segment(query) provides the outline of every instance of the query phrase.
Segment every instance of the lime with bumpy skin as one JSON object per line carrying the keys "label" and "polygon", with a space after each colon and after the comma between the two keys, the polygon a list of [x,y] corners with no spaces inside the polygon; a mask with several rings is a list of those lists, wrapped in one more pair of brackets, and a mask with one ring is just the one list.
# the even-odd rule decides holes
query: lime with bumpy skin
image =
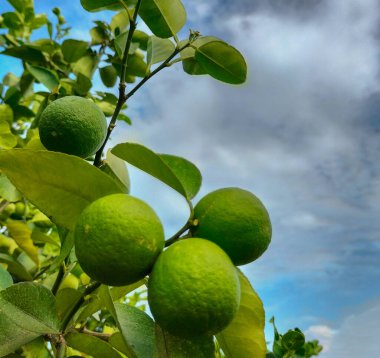
{"label": "lime with bumpy skin", "polygon": [[150,206],[141,200],[126,194],[113,194],[96,200],[84,209],[76,224],[74,234],[76,255],[83,271],[93,279],[107,285],[118,286],[127,285],[136,282],[146,276],[152,267],[157,257],[164,247],[164,234],[162,225],[156,214]]}
{"label": "lime with bumpy skin", "polygon": [[39,124],[39,133],[41,142],[48,150],[61,152],[86,158],[94,154],[101,146],[105,139],[107,131],[107,123],[103,112],[90,100],[76,96],[68,96],[56,100],[47,106],[41,116]]}
{"label": "lime with bumpy skin", "polygon": [[194,209],[194,217],[196,225],[191,228],[192,235],[210,240],[217,244],[228,254],[235,265],[241,265],[249,263],[260,257],[267,248],[271,240],[271,234],[272,230],[269,215],[263,204],[255,195],[248,191],[238,188],[223,188],[210,193],[201,199]]}
{"label": "lime with bumpy skin", "polygon": [[148,282],[148,301],[153,316],[158,324],[172,334],[186,338],[191,338],[216,334],[225,328],[233,319],[238,309],[240,301],[240,285],[237,271],[226,253],[215,244],[207,240],[194,238],[179,241],[172,245],[160,255],[154,266]]}

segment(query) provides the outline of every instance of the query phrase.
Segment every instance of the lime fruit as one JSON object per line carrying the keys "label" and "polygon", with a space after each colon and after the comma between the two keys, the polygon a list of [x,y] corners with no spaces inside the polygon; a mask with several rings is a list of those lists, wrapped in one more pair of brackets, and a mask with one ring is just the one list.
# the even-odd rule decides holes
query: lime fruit
{"label": "lime fruit", "polygon": [[164,247],[164,234],[162,225],[158,217],[150,206],[141,200],[126,194],[113,194],[96,200],[83,210],[79,218],[74,231],[75,249],[78,261],[85,273],[95,280],[107,285],[122,286],[136,282],[148,274],[157,257]]}
{"label": "lime fruit", "polygon": [[215,244],[208,240],[193,238],[179,241],[172,245],[160,255],[154,266],[148,282],[148,300],[151,311],[157,323],[171,334],[186,338],[192,338],[207,335],[212,335],[224,329],[234,318],[240,303],[240,285],[237,271],[226,253]]}
{"label": "lime fruit", "polygon": [[253,261],[260,257],[267,248],[271,240],[271,222],[267,211],[262,203],[255,195],[248,191],[238,188],[224,188],[212,192],[201,199],[194,209],[194,219],[196,219],[196,226],[191,228],[192,236],[204,238],[212,241],[217,244],[228,254],[235,265],[242,265]]}
{"label": "lime fruit", "polygon": [[107,130],[107,123],[103,112],[90,100],[81,97],[73,96],[68,96],[56,100],[46,107],[41,116],[39,124],[39,133],[41,142],[48,150],[61,152],[86,158],[94,154],[101,146],[105,139]]}

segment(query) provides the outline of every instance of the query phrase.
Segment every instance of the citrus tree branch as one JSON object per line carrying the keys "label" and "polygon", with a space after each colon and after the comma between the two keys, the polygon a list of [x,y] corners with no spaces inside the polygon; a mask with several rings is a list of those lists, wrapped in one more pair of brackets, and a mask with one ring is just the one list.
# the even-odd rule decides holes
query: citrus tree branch
{"label": "citrus tree branch", "polygon": [[[132,19],[129,10],[127,12],[128,16],[130,19],[130,25],[127,38],[121,65],[121,70],[119,88],[119,94],[118,101],[116,107],[109,124],[105,140],[100,148],[97,152],[95,156],[94,165],[99,167],[101,163],[101,159],[103,151],[115,126],[116,121],[119,114],[125,101],[125,91],[126,85],[125,80],[127,64],[129,53],[129,51],[132,41],[133,34],[137,26],[137,18],[140,6],[142,0],[138,0],[134,12]],[[123,5],[125,3],[122,1]]]}

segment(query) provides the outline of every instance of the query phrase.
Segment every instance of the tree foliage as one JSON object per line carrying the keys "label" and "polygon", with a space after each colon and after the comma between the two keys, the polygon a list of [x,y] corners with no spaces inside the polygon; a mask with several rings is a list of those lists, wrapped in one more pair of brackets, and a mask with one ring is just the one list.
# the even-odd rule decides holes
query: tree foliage
{"label": "tree foliage", "polygon": [[[181,339],[166,332],[146,313],[146,279],[124,287],[109,287],[92,281],[82,270],[76,259],[72,231],[79,215],[88,204],[105,195],[129,192],[130,184],[125,161],[153,176],[182,195],[189,205],[190,219],[167,243],[172,243],[188,231],[192,213],[192,200],[201,186],[202,177],[196,166],[186,159],[173,155],[156,153],[140,144],[120,143],[104,155],[103,151],[110,134],[120,121],[132,124],[127,112],[127,101],[157,73],[178,63],[188,75],[208,75],[227,84],[240,84],[246,81],[247,68],[244,58],[239,51],[223,40],[191,30],[187,38],[179,39],[179,33],[186,25],[186,10],[180,0],[80,0],[84,11],[114,11],[108,21],[96,21],[90,30],[91,42],[70,37],[70,28],[59,8],[54,8],[49,15],[35,13],[33,0],[7,0],[14,10],[0,14],[0,39],[1,55],[15,58],[21,63],[21,73],[8,72],[0,84],[0,305],[0,356],[19,357],[83,356],[114,357],[264,357],[267,351],[264,335],[265,314],[261,300],[245,276],[240,272],[242,291],[241,308],[231,325],[215,337],[193,340]],[[83,159],[62,153],[47,151],[39,141],[38,126],[42,112],[53,101],[67,95],[81,96],[92,100],[107,117],[109,124],[107,138],[94,158]],[[305,343],[303,334],[297,329],[280,336],[276,330],[273,357],[307,357],[318,354],[321,348],[314,342]],[[137,15],[147,25],[150,34],[137,29]],[[98,77],[109,91],[95,90]],[[110,89],[119,84],[118,96]],[[41,36],[36,40],[32,35],[36,29]]]}

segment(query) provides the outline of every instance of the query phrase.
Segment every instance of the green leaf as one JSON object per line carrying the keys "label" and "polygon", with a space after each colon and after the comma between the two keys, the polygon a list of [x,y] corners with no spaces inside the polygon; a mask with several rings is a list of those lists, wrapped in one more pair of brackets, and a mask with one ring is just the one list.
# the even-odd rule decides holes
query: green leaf
{"label": "green leaf", "polygon": [[112,358],[121,358],[121,355],[115,350],[114,350],[110,344],[96,337],[80,333],[70,333],[64,337],[69,346],[79,351],[90,355],[95,358],[105,358],[103,357]]}
{"label": "green leaf", "polygon": [[201,180],[201,176],[198,169],[190,162],[183,158],[167,155],[157,154],[142,145],[135,143],[123,143],[117,145],[111,150],[113,154],[126,161],[156,178],[168,185],[188,199],[192,199],[199,189]]}
{"label": "green leaf", "polygon": [[112,88],[116,84],[117,78],[117,71],[113,65],[109,65],[98,69],[100,70],[99,71],[99,73],[103,83],[106,87]]}
{"label": "green leaf", "polygon": [[288,351],[293,351],[298,349],[303,346],[305,342],[305,338],[304,334],[300,331],[296,330],[290,330],[282,336],[282,346]]}
{"label": "green leaf", "polygon": [[3,356],[14,351],[22,345],[31,341],[41,335],[48,334],[57,334],[59,325],[56,309],[54,296],[46,287],[32,283],[19,283],[8,288],[0,292],[0,356]]}
{"label": "green leaf", "polygon": [[215,348],[213,338],[212,336],[193,339],[185,339],[174,336],[164,330],[157,325],[155,326],[156,340],[156,345],[155,358],[169,358],[173,357],[180,358],[215,358]]}
{"label": "green leaf", "polygon": [[75,90],[78,94],[83,96],[86,95],[91,88],[92,87],[92,83],[91,80],[81,73],[78,73],[76,81],[74,87]]}
{"label": "green leaf", "polygon": [[1,291],[9,287],[13,284],[13,280],[12,277],[7,270],[5,270],[0,264],[0,291]]}
{"label": "green leaf", "polygon": [[223,82],[234,84],[240,84],[245,82],[247,74],[247,66],[243,56],[233,47],[222,41],[213,41],[205,44],[196,49],[195,58],[197,61],[209,75]]}
{"label": "green leaf", "polygon": [[148,71],[148,69],[147,65],[141,57],[135,54],[133,54],[128,56],[127,63],[127,74],[136,76],[141,77],[145,77]]}
{"label": "green leaf", "polygon": [[123,10],[118,13],[112,17],[110,24],[111,31],[116,34],[119,34],[125,30],[129,24],[129,19],[127,14],[125,10]]}
{"label": "green leaf", "polygon": [[135,30],[132,37],[132,42],[138,43],[141,49],[146,51],[147,49],[147,45],[149,37],[149,35],[144,32],[139,30]]}
{"label": "green leaf", "polygon": [[13,121],[14,116],[13,114],[12,107],[6,104],[0,104],[0,122],[7,121],[5,122],[12,123]]}
{"label": "green leaf", "polygon": [[54,91],[59,85],[59,81],[55,74],[52,71],[42,67],[38,66],[27,65],[27,68],[30,73],[34,78],[47,87],[50,91]]}
{"label": "green leaf", "polygon": [[171,40],[167,39],[162,39],[155,36],[151,36],[148,41],[147,50],[147,64],[149,68],[154,64],[161,62],[167,59],[175,50],[175,46]]}
{"label": "green leaf", "polygon": [[9,72],[4,76],[3,80],[3,84],[10,87],[15,86],[19,83],[20,79],[17,76],[10,72]]}
{"label": "green leaf", "polygon": [[139,14],[143,20],[152,32],[155,35],[162,38],[167,38],[171,37],[179,32],[186,22],[186,12],[181,0],[144,0],[141,5]]}
{"label": "green leaf", "polygon": [[16,146],[18,141],[16,136],[11,132],[9,123],[6,121],[1,120],[0,123],[0,148],[8,149],[12,148]]}
{"label": "green leaf", "polygon": [[64,56],[64,58],[67,62],[72,63],[77,61],[87,53],[88,47],[88,43],[84,41],[81,41],[73,39],[68,39],[62,42],[62,52]]}
{"label": "green leaf", "polygon": [[0,168],[24,196],[29,200],[54,222],[69,229],[73,228],[78,217],[84,208],[93,201],[103,196],[121,192],[120,188],[114,180],[104,173],[84,160],[74,156],[56,152],[20,149],[0,151]]}
{"label": "green leaf", "polygon": [[15,47],[10,47],[0,53],[9,56],[18,58],[23,60],[26,61],[38,63],[45,63],[45,58],[43,54],[40,50],[34,49],[33,47],[27,45],[23,45]]}
{"label": "green leaf", "polygon": [[98,63],[98,58],[99,57],[95,56],[86,55],[86,56],[81,57],[78,61],[72,64],[72,68],[74,73],[78,76],[79,72],[88,78],[91,79],[94,72]]}
{"label": "green leaf", "polygon": [[119,0],[81,0],[81,3],[84,9],[91,12],[99,11],[104,10],[117,10],[122,8],[122,6]]}
{"label": "green leaf", "polygon": [[8,230],[11,236],[19,246],[36,264],[38,267],[39,263],[38,251],[34,244],[32,238],[31,240],[32,233],[31,229],[23,222],[19,221],[11,221],[7,223]]}
{"label": "green leaf", "polygon": [[57,314],[61,321],[62,323],[66,317],[71,311],[73,306],[81,299],[82,295],[83,294],[79,291],[71,288],[65,288],[59,290],[56,295]]}
{"label": "green leaf", "polygon": [[155,346],[155,325],[153,320],[146,313],[135,307],[120,303],[115,303],[114,306],[116,315],[114,318],[117,322],[121,333],[128,348],[132,354],[130,358],[149,357],[153,357]]}
{"label": "green leaf", "polygon": [[259,297],[253,289],[247,278],[239,270],[239,276],[241,288],[241,298],[240,307],[237,314],[229,326],[220,333],[216,335],[216,337],[227,358],[265,357],[267,349],[264,333],[265,319],[265,314],[262,302]]}
{"label": "green leaf", "polygon": [[9,180],[3,173],[0,173],[0,196],[6,200],[10,202],[14,202],[19,201],[22,197],[20,193]]}
{"label": "green leaf", "polygon": [[31,281],[33,279],[29,272],[27,271],[23,265],[11,256],[4,254],[0,253],[0,263],[4,263],[7,264],[8,270],[11,274],[17,277],[22,280]]}
{"label": "green leaf", "polygon": [[74,239],[72,231],[71,231],[65,235],[63,239],[61,239],[61,248],[60,255],[55,258],[51,264],[49,268],[49,272],[52,272],[56,270],[70,253],[74,245]]}
{"label": "green leaf", "polygon": [[116,332],[109,337],[109,342],[111,345],[113,347],[119,351],[124,354],[128,357],[133,356],[133,355],[125,343],[122,335],[120,332]]}
{"label": "green leaf", "polygon": [[128,171],[124,161],[111,153],[111,150],[108,150],[104,164],[99,168],[104,172],[111,176],[120,186],[121,190],[126,193],[130,193],[130,180]]}

